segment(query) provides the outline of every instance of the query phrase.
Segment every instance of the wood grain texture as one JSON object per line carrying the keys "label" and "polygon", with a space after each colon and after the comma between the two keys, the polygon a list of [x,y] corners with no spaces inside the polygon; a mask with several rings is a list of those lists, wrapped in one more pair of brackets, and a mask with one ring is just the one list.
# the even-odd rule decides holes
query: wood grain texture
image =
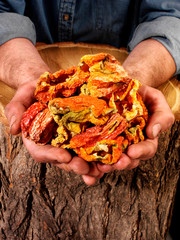
{"label": "wood grain texture", "polygon": [[77,66],[80,61],[81,57],[87,54],[94,54],[102,52],[106,52],[111,54],[116,58],[122,63],[125,59],[127,56],[127,51],[124,49],[119,49],[106,45],[100,45],[90,44],[80,43],[76,44],[72,43],[66,43],[62,42],[64,43],[57,43],[49,45],[43,44],[39,44],[38,43],[37,48],[40,54],[43,59],[48,65],[52,71],[53,72],[54,72],[60,69],[65,69],[72,66]]}
{"label": "wood grain texture", "polygon": [[[82,180],[81,177],[71,172],[66,172],[59,169],[50,164],[41,164],[36,162],[32,159],[22,143],[21,136],[11,136],[9,133],[8,125],[3,122],[0,123],[0,231],[0,239],[37,240],[41,239],[64,240],[120,240],[165,240],[171,219],[172,212],[176,190],[180,169],[180,160],[179,156],[180,148],[180,139],[179,135],[180,127],[180,122],[176,121],[172,128],[160,135],[158,151],[154,158],[147,161],[142,161],[139,167],[130,171],[115,171],[107,174],[93,186],[86,186]],[[38,47],[41,55],[54,71],[77,64],[81,56],[87,53],[94,53],[106,50],[118,58],[119,54],[119,50],[105,46],[85,45],[68,45],[66,43],[52,46],[42,45]],[[127,53],[122,49],[122,61]],[[2,118],[5,118],[2,111]]]}
{"label": "wood grain texture", "polygon": [[171,109],[175,116],[176,120],[180,120],[180,81],[175,78],[175,77],[169,80],[165,83],[160,86],[159,85],[159,90],[161,90],[164,95],[165,96],[168,103]]}

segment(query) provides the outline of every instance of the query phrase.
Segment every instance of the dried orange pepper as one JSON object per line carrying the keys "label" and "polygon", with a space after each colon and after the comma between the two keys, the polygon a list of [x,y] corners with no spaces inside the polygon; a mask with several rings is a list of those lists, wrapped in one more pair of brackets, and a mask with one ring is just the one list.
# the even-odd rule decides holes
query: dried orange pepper
{"label": "dried orange pepper", "polygon": [[144,130],[148,117],[148,112],[138,91],[141,85],[138,80],[130,78],[122,66],[112,55],[105,53],[90,55],[86,55],[82,57],[78,66],[70,68],[66,70],[60,70],[54,74],[48,73],[44,73],[39,79],[35,93],[35,97],[38,101],[29,108],[24,115],[21,124],[22,132],[30,139],[37,143],[44,144],[50,141],[53,146],[72,149],[81,157],[88,161],[100,161],[107,164],[111,164],[117,162],[121,155],[130,144],[137,143],[144,140]]}

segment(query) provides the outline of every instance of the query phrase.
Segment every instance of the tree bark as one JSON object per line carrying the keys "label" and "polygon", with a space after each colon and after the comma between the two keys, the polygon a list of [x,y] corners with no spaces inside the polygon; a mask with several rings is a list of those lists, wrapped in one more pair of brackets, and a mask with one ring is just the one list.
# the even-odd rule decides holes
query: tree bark
{"label": "tree bark", "polygon": [[102,240],[160,240],[166,239],[167,232],[170,224],[177,184],[179,178],[180,164],[179,152],[180,148],[180,140],[179,136],[180,128],[180,122],[176,121],[172,128],[160,135],[158,151],[153,159],[146,161],[141,161],[140,166],[135,169],[128,171],[115,171],[107,174],[92,186],[86,186],[80,176],[70,172],[66,172],[57,168],[50,164],[41,164],[36,162],[32,159],[22,143],[21,136],[11,136],[2,113],[1,112],[0,135],[0,224],[1,228],[0,235],[0,239],[37,240],[41,239],[62,240],[91,240],[95,239]]}
{"label": "tree bark", "polygon": [[0,162],[0,173],[1,177],[0,184],[1,233],[1,239],[36,239],[78,239],[100,239],[104,240],[115,239],[142,239],[146,240],[159,239],[165,239],[170,224],[180,167],[178,133],[180,130],[180,123],[176,122],[172,128],[168,132],[161,134],[159,141],[159,148],[157,154],[153,159],[142,162],[138,168],[130,171],[116,171],[107,174],[93,186],[86,186],[83,182],[80,176],[66,172],[55,167],[50,164],[40,164],[35,162],[29,155],[22,143],[21,137],[12,136],[8,134],[6,126],[2,124],[0,126],[1,157]]}

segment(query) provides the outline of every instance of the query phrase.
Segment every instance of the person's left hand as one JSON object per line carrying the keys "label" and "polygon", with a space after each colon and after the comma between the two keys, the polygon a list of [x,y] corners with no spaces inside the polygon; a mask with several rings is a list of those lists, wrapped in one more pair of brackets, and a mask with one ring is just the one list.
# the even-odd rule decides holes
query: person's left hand
{"label": "person's left hand", "polygon": [[[97,163],[97,168],[103,173],[109,172],[115,170],[121,170],[125,169],[129,170],[137,167],[141,160],[147,160],[152,158],[155,154],[157,150],[158,144],[158,135],[163,131],[167,130],[173,124],[175,119],[173,114],[162,93],[158,90],[154,88],[148,86],[144,86],[140,88],[140,93],[147,108],[149,112],[149,119],[146,128],[146,132],[147,138],[143,141],[132,145],[128,147],[126,153],[123,153],[117,163],[110,165],[99,163]],[[88,176],[85,176],[85,180],[88,180]]]}

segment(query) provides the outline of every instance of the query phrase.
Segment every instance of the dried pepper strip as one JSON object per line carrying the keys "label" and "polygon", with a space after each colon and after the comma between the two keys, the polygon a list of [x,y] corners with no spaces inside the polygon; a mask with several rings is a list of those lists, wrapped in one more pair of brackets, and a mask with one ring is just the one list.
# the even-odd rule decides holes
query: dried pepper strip
{"label": "dried pepper strip", "polygon": [[143,130],[146,124],[146,122],[144,118],[142,117],[138,117],[136,118],[135,118],[129,122],[127,127],[124,132],[125,136],[125,137],[128,141],[128,143],[129,145],[137,143],[144,140]]}
{"label": "dried pepper strip", "polygon": [[121,155],[123,151],[124,150],[122,149],[127,147],[127,141],[121,136],[116,139],[112,140],[106,139],[108,140],[102,140],[96,143],[95,146],[91,147],[78,148],[74,150],[81,158],[85,159],[90,162],[93,161],[100,161],[105,164],[112,164],[117,162]]}
{"label": "dried pepper strip", "polygon": [[78,112],[84,110],[91,107],[92,113],[95,117],[99,117],[101,115],[106,115],[107,110],[108,111],[112,111],[113,110],[109,108],[107,104],[103,99],[99,99],[88,95],[84,95],[82,96],[78,96],[67,98],[57,98],[49,102],[49,107],[53,113],[59,112],[60,114],[65,112],[68,111],[73,111]]}
{"label": "dried pepper strip", "polygon": [[53,114],[51,113],[46,105],[39,102],[37,102],[32,105],[29,108],[24,114],[21,123],[21,128],[24,135],[26,137],[32,140],[36,143],[45,144],[49,142],[52,138],[53,134],[53,129],[55,125],[55,122],[53,118]]}
{"label": "dried pepper strip", "polygon": [[144,130],[148,117],[148,112],[138,91],[141,85],[138,80],[130,78],[120,63],[112,56],[106,53],[99,53],[101,54],[87,55],[82,57],[78,66],[70,68],[66,70],[60,70],[54,74],[48,73],[44,73],[39,79],[35,93],[35,98],[39,101],[30,107],[24,115],[22,121],[22,130],[26,137],[38,143],[44,144],[50,141],[53,146],[72,149],[81,157],[88,161],[100,161],[107,164],[111,164],[117,162],[121,155],[126,149],[130,145],[144,140]]}
{"label": "dried pepper strip", "polygon": [[72,95],[76,92],[77,88],[81,86],[84,82],[86,82],[89,76],[89,73],[87,72],[80,71],[80,68],[74,67],[72,67],[66,70],[61,70],[53,74],[47,72],[42,75],[39,80],[37,84],[37,87],[35,93],[35,98],[39,101],[45,103],[46,103],[55,98],[60,97],[68,97]]}
{"label": "dried pepper strip", "polygon": [[108,121],[104,126],[97,126],[89,128],[86,129],[86,131],[80,134],[76,135],[70,140],[70,144],[66,147],[74,149],[77,154],[88,161],[100,161],[104,163],[108,163],[111,164],[117,161],[122,153],[123,149],[123,141],[127,146],[127,142],[124,142],[124,137],[120,136],[119,135],[126,129],[127,125],[127,123],[125,119],[117,113],[117,114],[112,115],[110,119]]}
{"label": "dried pepper strip", "polygon": [[74,149],[75,148],[86,146],[90,147],[96,144],[96,142],[107,139],[112,140],[116,138],[119,135],[126,129],[127,125],[127,123],[125,119],[117,113],[113,115],[112,116],[107,123],[102,126],[97,126],[86,129],[86,131],[73,137],[70,141],[70,145],[69,147]]}
{"label": "dried pepper strip", "polygon": [[123,87],[125,82],[127,83],[128,79],[128,75],[127,73],[119,62],[112,56],[108,54],[103,53],[98,55],[100,57],[89,55],[87,55],[83,57],[82,56],[81,63],[84,63],[88,65],[90,74],[87,85],[87,88],[91,96],[98,97],[102,97],[110,95],[112,93],[117,91],[118,89]]}
{"label": "dried pepper strip", "polygon": [[76,73],[77,69],[76,67],[72,67],[66,70],[61,70],[53,74],[46,72],[40,76],[39,80],[38,80],[36,89],[34,94],[36,99],[41,102],[46,103],[50,100],[56,97],[61,92],[58,92],[57,89],[56,89],[59,84],[61,86],[66,80],[68,78]]}
{"label": "dried pepper strip", "polygon": [[48,108],[46,108],[41,112],[37,114],[32,123],[29,129],[29,135],[30,139],[34,141],[36,143],[44,144],[48,143],[51,139],[53,134],[53,129],[55,125],[55,124],[52,113],[50,112]]}
{"label": "dried pepper strip", "polygon": [[[54,139],[52,144],[55,146],[58,145],[58,138],[62,144],[62,139],[60,139],[60,135],[68,135],[72,137],[77,134],[79,134],[83,131],[84,132],[86,128],[89,124],[93,124],[99,126],[105,124],[109,119],[109,114],[116,110],[109,108],[106,102],[102,99],[98,99],[88,95],[82,95],[84,96],[79,96],[67,98],[57,98],[50,101],[48,105],[50,110],[54,114],[54,118],[56,122],[60,127],[58,132],[58,136]],[[64,138],[64,141],[68,139]]]}
{"label": "dried pepper strip", "polygon": [[21,129],[25,137],[29,136],[28,135],[28,132],[29,128],[31,125],[33,121],[33,120],[37,114],[46,108],[47,108],[47,105],[45,104],[43,104],[39,102],[36,102],[30,106],[26,111],[23,116],[23,118],[21,122]]}

